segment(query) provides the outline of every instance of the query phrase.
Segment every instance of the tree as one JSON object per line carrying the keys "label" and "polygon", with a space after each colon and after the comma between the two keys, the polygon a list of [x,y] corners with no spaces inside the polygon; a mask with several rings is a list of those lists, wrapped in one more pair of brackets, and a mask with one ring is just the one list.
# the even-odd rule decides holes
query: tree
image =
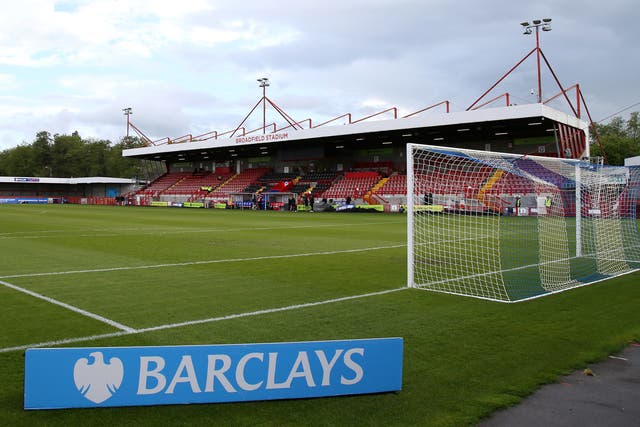
{"label": "tree", "polygon": [[125,137],[117,144],[110,147],[110,150],[106,159],[107,166],[113,176],[132,178],[140,178],[140,161],[135,159],[125,158],[121,155],[124,149],[136,148],[144,146],[144,144],[137,137],[128,139]]}
{"label": "tree", "polygon": [[57,177],[74,177],[83,176],[82,172],[83,164],[86,160],[83,154],[83,142],[77,131],[70,135],[54,135],[54,140],[52,148],[52,167]]}
{"label": "tree", "polygon": [[628,120],[618,117],[613,118],[608,124],[596,124],[597,132],[600,138],[601,148],[599,144],[593,144],[591,148],[591,154],[594,156],[602,156],[603,149],[609,165],[623,165],[625,158],[640,155],[640,118],[638,112],[633,112]]}
{"label": "tree", "polygon": [[37,134],[35,139],[31,146],[33,153],[33,159],[35,163],[35,168],[40,167],[39,176],[52,176],[51,153],[51,149],[52,139],[49,133],[45,131],[42,131]]}
{"label": "tree", "polygon": [[0,172],[4,175],[15,176],[33,176],[32,171],[40,168],[35,161],[32,148],[30,145],[20,145],[12,149],[4,152],[1,158]]}
{"label": "tree", "polygon": [[31,144],[25,144],[0,152],[0,175],[11,176],[77,177],[82,176],[104,176],[128,178],[140,177],[140,164],[138,160],[122,157],[122,149],[141,147],[143,143],[136,137],[124,138],[114,146],[110,140],[83,140],[77,131],[70,135],[62,135],[56,134],[52,137],[49,132],[42,131],[37,133],[35,139]]}

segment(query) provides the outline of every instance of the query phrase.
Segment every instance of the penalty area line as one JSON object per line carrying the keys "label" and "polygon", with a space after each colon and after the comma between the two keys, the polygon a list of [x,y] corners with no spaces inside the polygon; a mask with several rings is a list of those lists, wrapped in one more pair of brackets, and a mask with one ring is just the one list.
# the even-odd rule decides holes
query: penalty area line
{"label": "penalty area line", "polygon": [[48,347],[61,345],[102,339],[113,338],[120,336],[138,334],[176,328],[216,322],[241,318],[288,311],[336,303],[363,298],[377,296],[405,290],[411,288],[405,287],[391,289],[364,294],[348,296],[321,301],[306,303],[242,313],[232,314],[224,316],[208,318],[150,327],[137,329],[122,330],[117,332],[88,336],[71,338],[4,348],[0,348],[0,353],[5,353],[15,351],[23,351],[29,348],[44,347]]}
{"label": "penalty area line", "polygon": [[51,304],[57,305],[64,308],[101,322],[109,325],[121,330],[122,331],[131,333],[135,331],[135,329],[129,327],[109,319],[63,302],[24,288],[14,285],[4,281],[0,280],[0,284],[6,287],[31,296],[45,301]]}

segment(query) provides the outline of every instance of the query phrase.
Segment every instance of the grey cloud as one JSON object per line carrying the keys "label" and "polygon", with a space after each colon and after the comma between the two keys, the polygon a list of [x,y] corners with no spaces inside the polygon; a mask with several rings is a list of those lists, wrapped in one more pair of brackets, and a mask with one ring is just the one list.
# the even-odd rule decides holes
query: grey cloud
{"label": "grey cloud", "polygon": [[[544,1],[526,3],[509,0],[472,1],[421,0],[298,1],[287,0],[274,3],[225,1],[215,2],[216,10],[190,16],[180,25],[257,31],[265,38],[281,32],[298,36],[278,46],[256,48],[254,42],[243,40],[206,47],[183,41],[162,45],[155,58],[129,58],[115,54],[103,61],[112,69],[130,69],[135,78],[148,77],[136,86],[129,83],[127,73],[122,73],[122,83],[108,99],[87,98],[79,104],[85,113],[16,118],[10,126],[27,128],[33,120],[53,132],[74,131],[69,127],[83,125],[112,140],[125,132],[120,109],[126,105],[134,108],[133,122],[154,137],[175,136],[209,130],[225,131],[238,124],[260,96],[255,79],[265,74],[271,78],[270,97],[297,119],[312,117],[315,121],[349,112],[361,116],[371,112],[372,107],[362,106],[366,100],[381,100],[395,106],[418,109],[439,101],[451,100],[454,110],[463,110],[536,45],[535,38],[522,35],[519,22],[536,18],[553,17],[553,32],[541,34],[542,48],[564,86],[580,83],[595,120],[640,100],[636,79],[640,50],[636,35],[637,5],[630,0],[568,2]],[[530,59],[492,92],[492,96],[508,91],[514,103],[533,102],[529,92],[536,84],[535,57]],[[543,93],[547,96],[557,92],[557,86],[544,68]]]}

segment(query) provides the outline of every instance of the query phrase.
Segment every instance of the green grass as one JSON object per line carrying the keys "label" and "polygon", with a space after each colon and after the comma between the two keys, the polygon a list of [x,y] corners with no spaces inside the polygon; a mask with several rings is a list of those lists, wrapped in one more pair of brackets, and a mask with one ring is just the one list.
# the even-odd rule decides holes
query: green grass
{"label": "green grass", "polygon": [[[636,314],[640,301],[640,274],[636,273],[544,298],[516,304],[502,304],[411,289],[293,310],[75,343],[74,346],[176,345],[319,340],[401,336],[405,342],[402,392],[334,398],[206,405],[42,411],[23,411],[23,351],[0,351],[0,425],[422,425],[449,426],[472,425],[501,407],[515,404],[542,384],[599,359],[640,338],[640,320]],[[406,278],[406,222],[403,215],[298,213],[78,206],[22,206],[0,206],[0,279],[137,329],[403,288]],[[69,338],[94,336],[118,331],[108,325],[0,285],[0,349]]]}

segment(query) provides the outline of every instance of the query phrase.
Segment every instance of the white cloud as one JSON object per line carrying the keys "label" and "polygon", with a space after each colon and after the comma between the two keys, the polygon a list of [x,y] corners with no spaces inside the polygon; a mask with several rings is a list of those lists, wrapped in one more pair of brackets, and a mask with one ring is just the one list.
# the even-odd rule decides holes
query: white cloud
{"label": "white cloud", "polygon": [[16,76],[12,74],[6,74],[0,73],[0,89],[7,89],[15,86],[16,84]]}
{"label": "white cloud", "polygon": [[[594,118],[601,118],[640,99],[635,70],[640,59],[640,47],[636,41],[633,10],[637,7],[631,0],[611,0],[603,10],[601,2],[585,0],[577,10],[574,5],[542,0],[530,5],[504,0],[450,2],[443,0],[310,0],[305,2],[284,0],[274,3],[228,0],[59,0],[23,0],[5,5],[0,18],[0,130],[0,150],[33,138],[40,129],[59,134],[79,130],[83,136],[117,140],[124,134],[122,107],[134,107],[133,120],[152,137],[171,136],[215,130],[224,131],[236,126],[261,95],[254,79],[264,76],[272,78],[268,95],[297,119],[312,117],[316,123],[350,111],[357,118],[395,105],[402,115],[448,99],[454,111],[464,109],[534,46],[534,38],[522,36],[519,22],[553,14],[553,32],[541,35],[543,50],[564,85],[580,83]],[[530,61],[496,88],[495,95],[508,90],[516,103],[530,102],[529,90],[535,86],[535,64]],[[556,93],[555,81],[546,76],[543,82],[544,94]]]}
{"label": "white cloud", "polygon": [[366,108],[384,108],[389,106],[389,104],[387,101],[379,99],[366,99],[361,102],[362,106]]}

